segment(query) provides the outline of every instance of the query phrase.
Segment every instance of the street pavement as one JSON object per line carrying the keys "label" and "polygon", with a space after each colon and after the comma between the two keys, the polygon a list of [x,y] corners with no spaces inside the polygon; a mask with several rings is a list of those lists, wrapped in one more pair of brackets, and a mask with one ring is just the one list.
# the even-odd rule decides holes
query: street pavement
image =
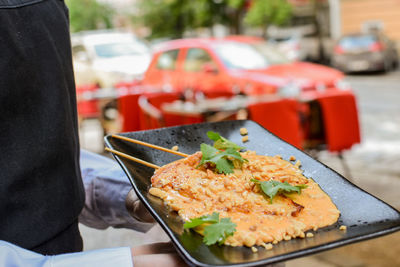
{"label": "street pavement", "polygon": [[[372,74],[352,75],[347,77],[346,81],[350,83],[357,97],[362,138],[362,142],[344,153],[344,157],[350,169],[350,175],[347,174],[337,155],[326,152],[319,153],[318,159],[325,164],[350,179],[353,183],[399,210],[400,210],[400,85],[400,70],[386,74]],[[286,262],[287,267],[303,266],[312,267],[345,267],[400,266],[400,231],[386,236],[346,246],[310,256],[297,259]],[[85,250],[121,246],[132,246],[159,241],[167,241],[168,238],[159,227],[155,227],[145,234],[123,229],[94,230],[81,225],[81,228]],[[82,147],[99,153],[103,151],[102,137],[98,123],[94,121],[88,121],[83,123],[80,134]]]}

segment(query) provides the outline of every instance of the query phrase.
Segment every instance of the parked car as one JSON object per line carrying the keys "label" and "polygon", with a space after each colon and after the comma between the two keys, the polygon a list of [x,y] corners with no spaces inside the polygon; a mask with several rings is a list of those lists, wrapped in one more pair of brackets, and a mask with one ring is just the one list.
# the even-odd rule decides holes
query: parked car
{"label": "parked car", "polygon": [[398,63],[398,54],[394,42],[381,33],[357,33],[344,36],[338,40],[334,48],[332,59],[332,66],[346,72],[375,71],[389,71],[397,67]]}
{"label": "parked car", "polygon": [[329,62],[333,45],[333,42],[331,38],[325,34],[320,38],[318,38],[315,26],[309,21],[310,24],[299,25],[295,26],[283,27],[273,25],[269,26],[267,31],[268,41],[276,44],[281,51],[288,54],[289,58],[296,60],[323,63]]}
{"label": "parked car", "polygon": [[230,37],[221,39],[206,38],[174,40],[160,44],[154,53],[151,63],[142,80],[143,85],[169,90],[184,91],[188,89],[196,91],[226,91],[251,95],[274,93],[280,93],[286,95],[292,95],[298,93],[302,90],[321,90],[336,87],[346,87],[342,80],[344,75],[339,71],[332,68],[312,63],[291,61],[274,47],[259,38],[245,37]]}
{"label": "parked car", "polygon": [[130,33],[114,31],[90,31],[73,34],[71,39],[75,77],[77,86],[96,84],[100,87],[105,87],[109,88],[114,86],[117,82],[130,81],[141,76],[146,71],[151,59],[151,53],[147,44]]}

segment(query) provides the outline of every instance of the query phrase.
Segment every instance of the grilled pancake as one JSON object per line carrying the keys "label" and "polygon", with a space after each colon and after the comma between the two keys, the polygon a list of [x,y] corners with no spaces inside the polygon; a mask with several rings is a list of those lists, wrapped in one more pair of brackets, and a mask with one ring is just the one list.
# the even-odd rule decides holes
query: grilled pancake
{"label": "grilled pancake", "polygon": [[[166,165],[157,170],[151,179],[152,183],[149,193],[162,199],[168,206],[179,214],[185,222],[194,218],[218,212],[221,217],[229,217],[237,225],[235,234],[227,238],[223,244],[233,246],[246,246],[263,245],[299,237],[304,239],[306,231],[328,226],[333,224],[338,220],[340,213],[327,194],[321,190],[317,183],[303,175],[299,162],[294,163],[284,160],[279,156],[268,156],[258,155],[254,152],[250,151],[241,153],[242,157],[248,160],[242,164],[242,169],[235,169],[233,174],[218,174],[204,167],[198,167],[203,153],[198,152],[185,158]],[[260,187],[251,181],[253,178],[262,181],[276,180],[294,185],[306,184],[307,188],[303,189],[300,194],[279,194],[275,196],[272,203],[268,197],[262,193]]]}

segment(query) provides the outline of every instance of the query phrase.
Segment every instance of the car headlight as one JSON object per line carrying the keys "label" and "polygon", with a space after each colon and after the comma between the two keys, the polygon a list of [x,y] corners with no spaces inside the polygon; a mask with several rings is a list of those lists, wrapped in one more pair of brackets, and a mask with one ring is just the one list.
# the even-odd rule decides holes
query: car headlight
{"label": "car headlight", "polygon": [[316,89],[319,91],[325,91],[326,87],[327,86],[323,83],[317,83],[316,85]]}
{"label": "car headlight", "polygon": [[340,90],[350,90],[350,88],[351,88],[349,83],[346,81],[342,79],[335,82],[335,87],[339,89]]}
{"label": "car headlight", "polygon": [[286,85],[279,88],[278,94],[284,97],[295,97],[299,95],[301,91],[301,88],[295,83],[291,82],[287,84]]}

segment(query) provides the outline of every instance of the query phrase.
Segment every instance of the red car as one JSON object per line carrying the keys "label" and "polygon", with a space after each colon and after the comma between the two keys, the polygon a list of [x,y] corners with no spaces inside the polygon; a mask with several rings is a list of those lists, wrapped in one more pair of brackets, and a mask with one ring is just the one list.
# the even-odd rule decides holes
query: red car
{"label": "red car", "polygon": [[142,83],[144,85],[162,89],[168,91],[183,91],[187,89],[206,92],[213,91],[221,91],[251,95],[278,93],[285,96],[293,96],[302,91],[315,90],[322,90],[332,88],[342,88],[347,86],[342,80],[344,76],[341,72],[329,67],[305,62],[292,62],[274,48],[261,39],[243,36],[237,36],[219,39],[211,38],[183,39],[170,41],[160,44],[155,51],[149,67],[144,76]]}

